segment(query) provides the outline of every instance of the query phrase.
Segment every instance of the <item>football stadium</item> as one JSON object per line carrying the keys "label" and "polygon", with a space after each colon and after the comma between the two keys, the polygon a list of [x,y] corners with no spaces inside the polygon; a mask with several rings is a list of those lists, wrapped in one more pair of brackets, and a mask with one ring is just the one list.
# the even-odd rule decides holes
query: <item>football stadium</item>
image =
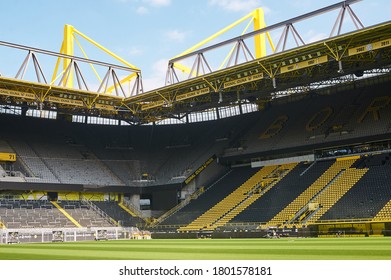
{"label": "football stadium", "polygon": [[[144,92],[141,71],[72,26],[66,24],[61,49],[57,52],[0,41],[0,56],[15,55],[16,73],[12,76],[0,75],[0,259],[264,259],[391,259],[391,22],[381,22],[372,26],[364,26],[354,11],[355,0],[348,0],[272,25],[266,25],[262,9],[256,10],[169,61],[165,87]],[[304,41],[297,26],[328,13],[336,14],[328,38],[309,43]],[[74,54],[80,39],[114,58],[118,63],[107,63]],[[216,43],[220,34],[244,22],[249,22],[245,33]],[[101,77],[97,85],[88,81],[94,75]]]}

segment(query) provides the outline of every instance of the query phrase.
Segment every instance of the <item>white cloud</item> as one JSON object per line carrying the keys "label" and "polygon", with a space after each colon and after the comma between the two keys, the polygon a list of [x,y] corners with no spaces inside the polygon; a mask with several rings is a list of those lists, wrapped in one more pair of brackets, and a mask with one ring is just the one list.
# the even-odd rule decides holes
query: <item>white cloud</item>
{"label": "white cloud", "polygon": [[265,16],[267,14],[269,14],[273,11],[268,7],[264,6],[262,6],[262,8],[264,12]]}
{"label": "white cloud", "polygon": [[136,10],[137,13],[142,15],[150,13],[149,12],[149,8],[152,7],[156,8],[160,7],[167,6],[171,5],[171,0],[115,0],[125,4],[133,4],[138,6]]}
{"label": "white cloud", "polygon": [[184,32],[177,30],[171,30],[165,33],[166,38],[167,38],[172,41],[179,42],[179,43],[184,41],[186,37],[186,32]]}
{"label": "white cloud", "polygon": [[143,50],[140,48],[136,47],[132,47],[128,50],[128,54],[132,56],[137,56],[143,53]]}
{"label": "white cloud", "polygon": [[209,0],[208,3],[213,6],[217,6],[225,10],[233,12],[251,11],[261,6],[261,1],[259,0]]}
{"label": "white cloud", "polygon": [[306,38],[305,42],[308,43],[316,42],[321,40],[327,38],[327,35],[324,33],[318,33],[313,30],[311,30],[305,34],[305,38]]}
{"label": "white cloud", "polygon": [[169,6],[171,4],[171,0],[144,0],[142,1],[152,6],[158,7],[163,6]]}
{"label": "white cloud", "polygon": [[143,80],[144,92],[164,86],[165,83],[166,73],[168,65],[168,59],[161,59],[157,61],[152,65],[152,70],[148,76],[143,76]]}
{"label": "white cloud", "polygon": [[141,6],[137,8],[136,11],[137,13],[142,15],[150,13],[149,12],[149,11],[146,7],[142,6]]}

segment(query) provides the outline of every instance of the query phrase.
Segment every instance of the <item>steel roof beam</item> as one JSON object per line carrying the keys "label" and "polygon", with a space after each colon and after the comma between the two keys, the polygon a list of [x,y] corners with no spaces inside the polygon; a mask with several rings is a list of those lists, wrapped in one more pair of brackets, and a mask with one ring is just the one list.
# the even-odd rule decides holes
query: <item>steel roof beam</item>
{"label": "steel roof beam", "polygon": [[189,57],[202,53],[204,53],[210,50],[218,48],[235,42],[240,40],[244,40],[248,38],[253,37],[256,35],[268,32],[272,30],[292,24],[314,16],[322,14],[336,9],[341,8],[354,3],[362,1],[363,0],[346,0],[317,10],[307,13],[279,23],[271,25],[261,29],[253,31],[243,35],[238,36],[216,44],[198,50],[169,60],[169,64],[171,64]]}
{"label": "steel roof beam", "polygon": [[96,65],[104,66],[126,71],[132,71],[137,73],[141,73],[140,69],[136,69],[119,65],[107,63],[99,61],[76,56],[72,56],[42,49],[12,43],[3,41],[0,41],[0,46],[4,46],[19,49],[37,53],[58,57],[60,58],[71,59],[78,61],[95,64]]}

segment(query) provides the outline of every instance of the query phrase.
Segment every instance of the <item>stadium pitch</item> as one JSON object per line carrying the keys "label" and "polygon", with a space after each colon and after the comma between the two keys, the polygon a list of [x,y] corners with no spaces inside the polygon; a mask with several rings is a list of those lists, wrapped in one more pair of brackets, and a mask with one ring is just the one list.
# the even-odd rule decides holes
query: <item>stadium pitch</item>
{"label": "stadium pitch", "polygon": [[0,245],[0,260],[7,260],[122,260],[255,260],[391,260],[391,238],[339,238],[259,239],[195,239],[128,240],[98,241],[90,242],[60,243],[44,243]]}

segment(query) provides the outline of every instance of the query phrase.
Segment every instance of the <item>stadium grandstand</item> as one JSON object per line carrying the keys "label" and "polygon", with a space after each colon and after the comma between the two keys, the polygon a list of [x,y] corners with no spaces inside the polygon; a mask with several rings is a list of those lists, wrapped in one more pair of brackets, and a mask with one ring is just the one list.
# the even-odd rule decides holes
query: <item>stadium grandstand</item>
{"label": "stadium grandstand", "polygon": [[[71,56],[64,47],[57,53],[1,42],[0,47],[28,51],[28,56],[15,78],[0,76],[0,243],[132,238],[189,238],[209,236],[218,238],[239,237],[262,237],[274,232],[282,236],[335,236],[341,233],[352,236],[391,236],[391,226],[391,52],[390,21],[365,28],[350,7],[356,0],[342,2],[273,26],[261,25],[247,35],[217,44],[216,49],[227,43],[236,43],[236,53],[249,51],[243,40],[250,38],[265,43],[274,29],[288,27],[270,56],[256,46],[253,58],[244,62],[232,56],[226,68],[205,73],[200,72],[208,63],[204,56],[213,46],[188,51],[170,61],[167,73],[167,85],[158,91],[142,92],[140,71],[131,65],[116,66]],[[301,40],[293,24],[335,9],[341,9],[333,29],[340,29],[345,11],[356,24],[357,29],[345,34],[331,34],[329,39],[285,49],[287,31]],[[83,62],[108,67],[109,71],[102,84],[113,78],[113,87],[105,86],[94,91],[88,89],[78,65]],[[46,81],[37,59],[38,54],[56,56],[64,70],[57,86]],[[115,71],[131,71],[127,82],[134,81],[133,93],[129,96],[119,97],[122,87]],[[23,77],[29,59],[35,66],[37,81],[30,81]],[[196,56],[193,69],[187,69],[178,62]],[[179,80],[174,67],[189,73],[189,80]],[[68,84],[74,78],[78,83]]]}

